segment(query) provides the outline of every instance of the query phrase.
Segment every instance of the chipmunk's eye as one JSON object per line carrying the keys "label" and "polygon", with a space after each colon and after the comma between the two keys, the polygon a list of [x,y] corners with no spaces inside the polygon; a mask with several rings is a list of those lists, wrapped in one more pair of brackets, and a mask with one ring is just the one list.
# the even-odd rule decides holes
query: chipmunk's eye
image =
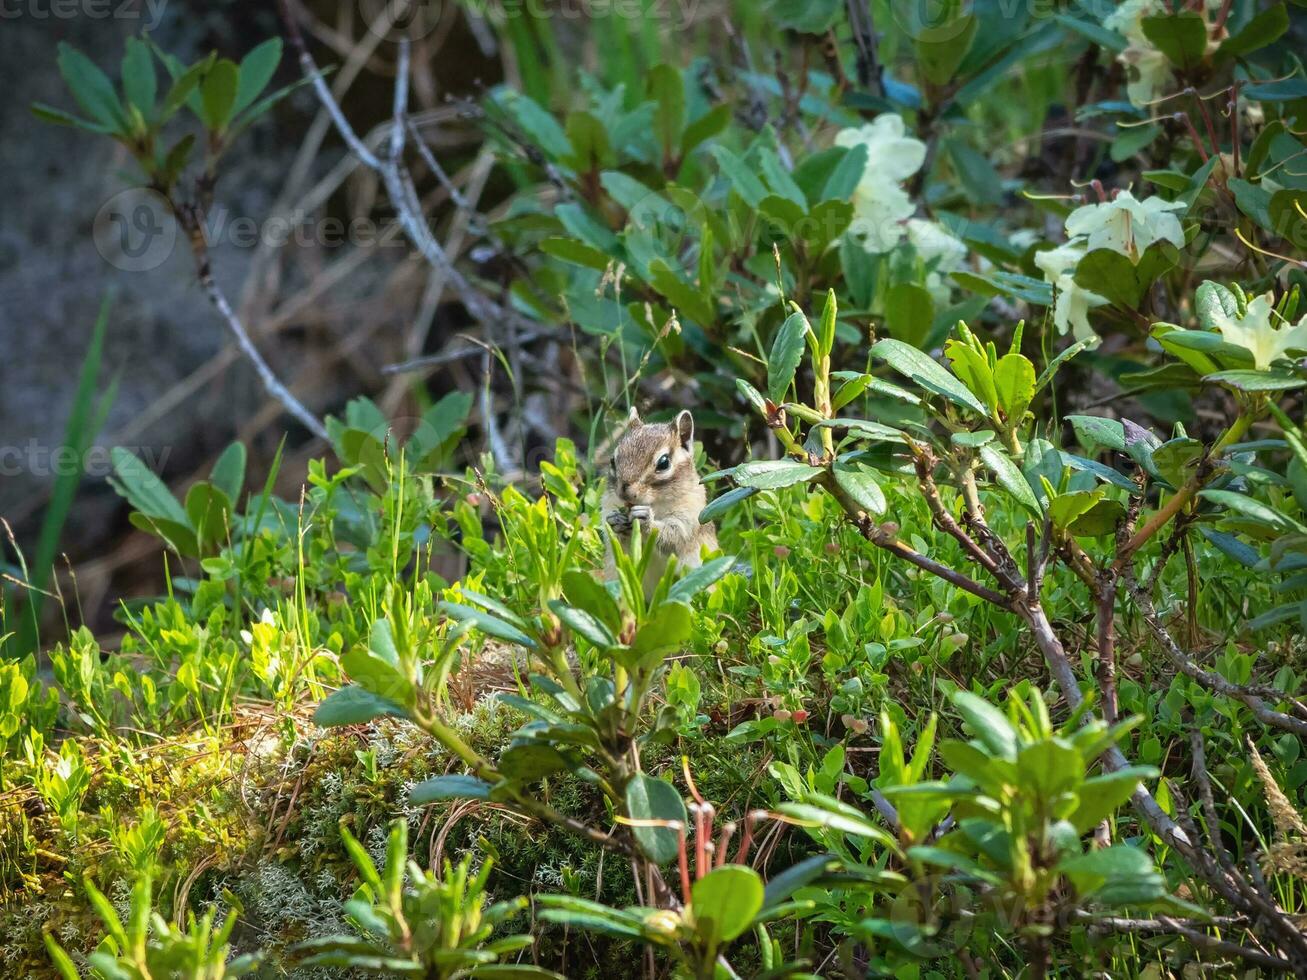
{"label": "chipmunk's eye", "polygon": [[664,453],[657,460],[655,468],[657,472],[665,472],[670,469],[671,463],[669,454]]}

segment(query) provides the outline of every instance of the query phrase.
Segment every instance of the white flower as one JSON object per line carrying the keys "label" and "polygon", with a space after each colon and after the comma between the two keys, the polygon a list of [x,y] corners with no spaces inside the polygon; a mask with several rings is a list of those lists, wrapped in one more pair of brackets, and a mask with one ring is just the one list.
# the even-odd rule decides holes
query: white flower
{"label": "white flower", "polygon": [[1133,106],[1142,107],[1156,102],[1170,87],[1174,77],[1170,60],[1159,50],[1151,46],[1131,44],[1117,59],[1125,66],[1127,75],[1127,97]]}
{"label": "white flower", "polygon": [[893,249],[904,236],[903,223],[913,215],[915,209],[908,195],[899,185],[921,169],[925,159],[926,148],[923,142],[907,135],[903,118],[888,112],[862,127],[843,129],[835,138],[836,145],[848,147],[864,145],[867,151],[867,164],[853,195],[854,218],[849,230],[869,253],[882,253]]}
{"label": "white flower", "polygon": [[892,183],[874,183],[863,180],[855,191],[853,197],[854,216],[848,231],[869,253],[878,254],[890,251],[903,239],[903,223],[914,214],[915,209],[906,191]]}
{"label": "white flower", "polygon": [[868,158],[863,180],[902,182],[915,174],[925,162],[926,147],[923,142],[906,134],[906,126],[901,116],[893,113],[884,113],[862,127],[844,129],[834,138],[837,146],[852,147],[861,143],[867,147]]}
{"label": "white flower", "polygon": [[1086,205],[1074,211],[1066,220],[1066,230],[1069,238],[1086,237],[1088,250],[1107,248],[1127,256],[1134,263],[1153,242],[1165,240],[1180,248],[1184,246],[1184,234],[1178,217],[1171,212],[1185,209],[1185,204],[1152,197],[1139,201],[1126,189],[1120,192],[1114,200],[1099,204]]}
{"label": "white flower", "polygon": [[1046,281],[1055,287],[1057,294],[1054,309],[1054,323],[1059,333],[1066,333],[1070,328],[1076,340],[1097,342],[1097,337],[1089,323],[1088,312],[1091,308],[1105,305],[1108,300],[1078,285],[1074,279],[1074,270],[1086,253],[1083,243],[1072,241],[1053,249],[1037,252],[1032,259],[1043,272]]}
{"label": "white flower", "polygon": [[1124,0],[1103,22],[1103,26],[1122,35],[1132,42],[1137,41],[1148,44],[1142,29],[1142,20],[1146,17],[1167,12],[1163,0]]}
{"label": "white flower", "polygon": [[1249,302],[1244,315],[1240,317],[1231,317],[1222,310],[1213,315],[1213,321],[1226,342],[1246,349],[1253,355],[1255,367],[1259,370],[1268,369],[1278,360],[1287,356],[1289,349],[1307,351],[1307,315],[1303,316],[1296,325],[1277,326],[1271,319],[1275,316],[1271,293],[1258,296]]}
{"label": "white flower", "polygon": [[924,263],[930,268],[925,285],[938,305],[946,305],[952,300],[952,288],[945,276],[960,268],[965,261],[968,253],[964,243],[952,235],[936,222],[915,218],[907,221],[906,226],[907,237]]}

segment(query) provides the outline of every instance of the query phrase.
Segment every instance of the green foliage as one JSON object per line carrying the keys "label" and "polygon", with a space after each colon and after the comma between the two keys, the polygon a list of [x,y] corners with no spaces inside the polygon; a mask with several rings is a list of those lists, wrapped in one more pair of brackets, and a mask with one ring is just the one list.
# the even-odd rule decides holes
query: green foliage
{"label": "green foliage", "polygon": [[456,867],[445,861],[443,876],[436,876],[407,858],[407,825],[400,819],[391,824],[384,867],[379,870],[361,844],[343,827],[340,835],[364,882],[345,904],[345,912],[364,936],[328,936],[311,939],[297,947],[305,955],[304,965],[351,969],[369,973],[430,978],[481,977],[485,978],[558,977],[557,973],[524,964],[502,964],[497,961],[532,944],[529,934],[490,938],[500,924],[519,914],[528,905],[525,898],[488,904],[486,886],[494,863],[488,858],[474,874],[471,855],[465,855]]}

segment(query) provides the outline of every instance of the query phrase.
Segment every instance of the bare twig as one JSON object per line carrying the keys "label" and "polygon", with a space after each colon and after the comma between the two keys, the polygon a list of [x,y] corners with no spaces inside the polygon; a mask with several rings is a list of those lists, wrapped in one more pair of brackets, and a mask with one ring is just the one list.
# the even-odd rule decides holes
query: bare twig
{"label": "bare twig", "polygon": [[[428,226],[409,172],[402,162],[402,153],[407,105],[407,79],[397,79],[389,156],[384,160],[371,150],[357,135],[336,101],[311,55],[287,0],[278,0],[278,8],[292,45],[297,52],[302,73],[308,79],[339,133],[353,154],[380,178],[406,236],[427,262],[442,273],[471,316],[484,325],[491,328],[511,320],[531,324],[514,311],[495,302],[477,289],[453,263]],[[404,37],[399,41],[401,62],[407,64],[409,41]]]}
{"label": "bare twig", "polygon": [[206,295],[220,315],[245,356],[254,367],[267,392],[307,429],[317,437],[324,440],[328,438],[326,430],[321,421],[314,415],[287,389],[261,355],[212,274],[207,243],[204,236],[202,214],[195,208],[182,208],[177,217],[186,233],[195,261],[197,278]]}
{"label": "bare twig", "polygon": [[1162,621],[1148,593],[1137,584],[1132,566],[1127,565],[1123,573],[1141,614],[1166,655],[1180,671],[1207,689],[1244,703],[1258,720],[1268,726],[1307,738],[1307,722],[1269,707],[1262,696],[1274,696],[1281,700],[1287,696],[1266,688],[1232,683],[1219,674],[1203,668],[1179,646]]}

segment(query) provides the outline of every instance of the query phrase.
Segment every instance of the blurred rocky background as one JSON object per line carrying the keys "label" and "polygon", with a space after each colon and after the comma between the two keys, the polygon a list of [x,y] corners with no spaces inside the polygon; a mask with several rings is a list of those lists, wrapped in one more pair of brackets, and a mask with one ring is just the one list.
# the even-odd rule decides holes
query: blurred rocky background
{"label": "blurred rocky background", "polygon": [[[269,398],[196,281],[192,256],[172,222],[139,193],[123,194],[134,165],[121,146],[38,120],[28,110],[33,101],[73,108],[55,60],[61,41],[79,48],[116,80],[126,37],[145,33],[187,63],[211,50],[235,60],[282,29],[274,5],[190,0],[8,0],[0,15],[0,169],[6,184],[0,235],[0,512],[11,526],[19,549],[31,551],[49,500],[62,440],[98,309],[106,294],[113,296],[98,386],[118,386],[61,539],[62,584],[78,594],[63,605],[106,627],[105,595],[156,593],[164,569],[153,541],[129,529],[126,504],[108,487],[108,446],[132,447],[175,488],[204,471],[234,437],[250,444],[253,481],[287,435],[287,474],[303,473],[303,459],[324,448]],[[224,160],[209,227],[215,275],[274,370],[316,415],[340,414],[348,397],[368,392],[392,415],[403,416],[415,380],[435,391],[476,384],[460,360],[422,376],[385,376],[384,365],[442,347],[466,321],[389,223],[377,182],[356,168],[307,88],[298,90],[255,124]],[[453,102],[503,77],[493,38],[454,4],[425,4],[415,11],[413,110],[455,183],[482,194],[490,172],[489,157],[478,157],[480,134]],[[309,28],[310,41],[360,133],[388,118],[394,73],[394,38],[368,28],[388,15],[387,0],[292,4]],[[299,67],[287,49],[272,87],[296,81]],[[438,188],[429,199],[435,221],[457,222]],[[455,253],[473,241],[453,226]],[[16,568],[14,543],[4,542],[3,560]]]}

